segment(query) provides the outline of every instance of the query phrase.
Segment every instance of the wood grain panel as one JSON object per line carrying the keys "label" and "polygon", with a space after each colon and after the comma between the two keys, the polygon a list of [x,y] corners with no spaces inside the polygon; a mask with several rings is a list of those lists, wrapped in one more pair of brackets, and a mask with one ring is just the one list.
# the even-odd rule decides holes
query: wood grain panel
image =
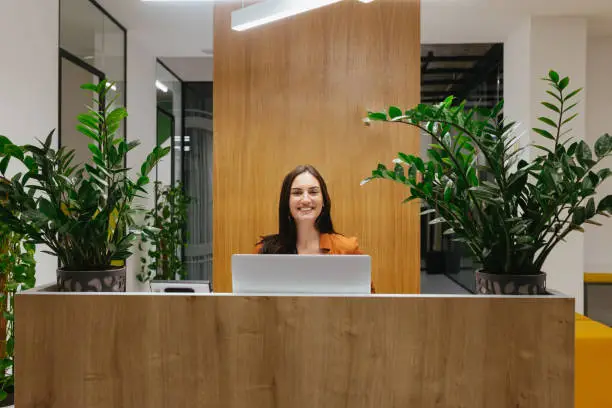
{"label": "wood grain panel", "polygon": [[163,408],[221,408],[307,408],[330,407],[373,408],[409,407],[530,408],[569,408],[573,406],[574,307],[572,299],[399,297],[358,298],[117,295],[21,295],[17,297],[16,370],[17,408]]}
{"label": "wood grain panel", "polygon": [[282,179],[295,166],[308,163],[318,168],[328,183],[333,204],[332,216],[337,229],[346,235],[358,236],[362,249],[372,256],[374,281],[380,293],[418,293],[420,268],[420,227],[417,204],[401,206],[407,190],[389,183],[375,183],[360,188],[360,181],[369,175],[379,161],[390,163],[399,151],[415,154],[419,153],[419,134],[406,127],[377,124],[367,129],[361,122],[368,109],[382,109],[391,103],[410,107],[420,101],[420,13],[418,0],[382,1],[367,4],[346,1],[245,32],[231,31],[230,12],[236,5],[217,5],[215,11],[214,104],[214,190],[213,241],[214,287],[217,292],[231,292],[231,254],[251,253],[259,236],[277,232],[277,208]]}

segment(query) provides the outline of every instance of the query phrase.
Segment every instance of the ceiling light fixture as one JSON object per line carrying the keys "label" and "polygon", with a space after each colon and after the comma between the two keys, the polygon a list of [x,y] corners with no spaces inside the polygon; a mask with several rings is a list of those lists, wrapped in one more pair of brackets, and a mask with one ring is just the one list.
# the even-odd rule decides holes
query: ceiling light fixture
{"label": "ceiling light fixture", "polygon": [[163,92],[166,93],[168,92],[168,87],[158,80],[156,80],[155,84],[157,89],[158,89]]}
{"label": "ceiling light fixture", "polygon": [[359,2],[364,3],[371,3],[375,0],[358,0]]}
{"label": "ceiling light fixture", "polygon": [[232,12],[231,20],[232,22],[232,29],[238,31],[243,31],[292,16],[329,5],[339,2],[343,0],[311,0],[307,1],[301,0],[268,0]]}

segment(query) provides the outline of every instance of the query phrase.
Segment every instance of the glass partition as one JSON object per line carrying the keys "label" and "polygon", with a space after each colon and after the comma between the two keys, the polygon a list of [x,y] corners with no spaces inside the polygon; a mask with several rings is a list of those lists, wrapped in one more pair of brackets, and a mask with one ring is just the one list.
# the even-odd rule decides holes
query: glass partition
{"label": "glass partition", "polygon": [[[466,100],[466,107],[485,107],[490,108],[496,105],[503,97],[503,44],[428,44],[421,47],[421,102],[431,104],[439,103],[452,94],[456,99],[456,103]],[[453,241],[451,236],[442,234],[445,228],[442,224],[429,225],[428,222],[437,217],[434,213],[423,216],[421,224],[421,251],[423,275],[421,288],[423,293],[456,293],[454,288],[447,285],[448,277],[460,286],[458,290],[475,292],[475,271],[480,267],[473,260],[468,250],[464,245]],[[425,157],[428,144],[432,143],[431,138],[424,134],[421,138],[421,155]],[[478,175],[486,180],[486,173]]]}
{"label": "glass partition", "polygon": [[163,147],[172,147],[172,153],[164,158],[157,167],[157,180],[166,186],[175,185],[181,182],[182,178],[183,133],[182,128],[182,81],[164,64],[158,60],[156,70],[157,108],[157,145]]}
{"label": "glass partition", "polygon": [[189,280],[203,280],[212,282],[212,267],[213,263],[212,252],[212,202],[213,196],[212,185],[213,121],[213,84],[209,82],[198,82],[196,83],[185,83],[184,90],[185,108],[184,112],[185,128],[185,135],[183,155],[184,183],[187,194],[193,198],[188,210],[188,245],[185,250],[185,259]]}
{"label": "glass partition", "polygon": [[[59,136],[60,144],[71,148],[80,149],[80,144],[88,142],[84,137],[80,141],[72,138],[67,134],[62,137],[62,133],[71,132],[71,127],[63,126],[65,117],[75,112],[62,112],[62,108],[68,106],[73,110],[77,109],[77,103],[83,100],[83,91],[78,87],[85,81],[95,83],[103,78],[115,83],[108,92],[110,100],[119,92],[119,96],[114,103],[118,106],[126,106],[126,46],[127,40],[125,28],[99,5],[95,0],[60,0],[60,40],[59,44],[60,52],[60,98],[59,115],[60,119]],[[91,76],[71,74],[72,65],[80,67],[80,74],[84,71],[89,72]],[[80,106],[79,114],[83,112],[90,103],[89,98],[87,103]],[[119,130],[119,134],[125,137],[125,121]]]}

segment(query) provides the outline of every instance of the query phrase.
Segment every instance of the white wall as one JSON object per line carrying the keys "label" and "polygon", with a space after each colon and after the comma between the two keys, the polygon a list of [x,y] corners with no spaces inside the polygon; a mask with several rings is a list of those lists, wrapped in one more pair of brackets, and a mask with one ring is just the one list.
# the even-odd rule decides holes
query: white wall
{"label": "white wall", "polygon": [[[607,133],[612,133],[612,102],[609,97],[612,93],[612,82],[610,78],[610,69],[612,62],[612,38],[589,38],[587,60],[587,82],[588,96],[586,100],[587,111],[586,116],[587,141],[592,146],[600,135]],[[585,235],[584,272],[603,272],[612,273],[612,220],[601,216],[602,227],[587,226]],[[597,201],[606,196],[612,194],[612,182],[609,178],[601,187],[597,195]],[[608,159],[602,166],[612,167],[612,159]]]}
{"label": "white wall", "polygon": [[[551,69],[558,71],[560,75],[572,78],[570,88],[586,87],[587,33],[587,23],[585,18],[559,17],[531,17],[510,34],[505,44],[505,85],[506,115],[522,124],[521,130],[525,132],[521,145],[534,142],[546,145],[547,140],[527,130],[536,127],[543,127],[537,118],[550,113],[539,102],[550,99],[546,93],[549,85],[540,79],[546,76]],[[576,298],[576,310],[580,313],[583,309],[584,235],[573,232],[568,237],[566,242],[559,244],[548,258],[543,268],[547,275],[547,286]],[[586,134],[585,104],[577,106],[576,112],[580,115],[572,122],[573,136],[579,140]],[[586,89],[581,97],[586,99]],[[536,154],[532,149],[530,156]]]}
{"label": "white wall", "polygon": [[[131,36],[128,32],[127,97],[127,108],[128,112],[127,125],[127,140],[140,140],[141,144],[128,155],[128,168],[132,168],[131,174],[135,177],[146,157],[156,145],[156,59],[154,55],[136,36]],[[136,252],[128,261],[127,291],[143,290],[144,286],[136,280],[136,276],[140,271],[140,256]],[[152,208],[154,204],[153,194],[149,194],[148,198],[137,202],[145,208]],[[154,181],[155,175],[155,169],[150,175],[151,180]],[[153,191],[151,183],[149,191]]]}
{"label": "white wall", "polygon": [[[0,2],[0,123],[0,133],[8,137],[18,144],[37,143],[35,139],[44,139],[51,130],[57,127],[58,111],[58,34],[59,6],[57,1],[23,0],[5,0]],[[36,254],[37,266],[37,285],[56,281],[57,258],[42,253],[39,247]]]}
{"label": "white wall", "polygon": [[[517,131],[523,133],[528,133],[532,100],[529,96],[529,89],[531,88],[533,81],[530,62],[530,53],[524,44],[530,44],[531,26],[531,19],[527,19],[520,24],[519,28],[512,32],[504,44],[504,110],[506,117],[513,121],[517,122],[518,127]],[[521,147],[523,147],[531,141],[528,136],[521,138]]]}

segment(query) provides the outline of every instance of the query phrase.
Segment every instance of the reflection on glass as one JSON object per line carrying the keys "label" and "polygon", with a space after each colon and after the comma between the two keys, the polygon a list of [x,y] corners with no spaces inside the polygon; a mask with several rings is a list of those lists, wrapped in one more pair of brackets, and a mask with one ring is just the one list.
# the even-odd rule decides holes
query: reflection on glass
{"label": "reflection on glass", "polygon": [[[126,62],[126,30],[103,11],[89,0],[60,0],[60,48],[64,54],[68,54],[75,59],[81,62],[81,66],[88,66],[87,70],[96,72],[97,80],[103,77],[109,81],[115,82],[108,93],[108,101],[114,100],[113,107],[126,106],[126,74],[125,70]],[[73,86],[76,79],[69,76],[67,72],[62,73],[62,98],[79,98],[76,93],[82,93],[78,86]],[[123,124],[118,132],[125,137],[125,129]],[[69,127],[62,126],[65,132]],[[86,82],[95,82],[90,78]],[[82,108],[90,103],[90,99]]]}
{"label": "reflection on glass", "polygon": [[[421,46],[421,102],[429,104],[439,103],[449,96],[455,96],[458,101],[466,100],[466,107],[493,107],[501,100],[503,93],[503,44],[429,44]],[[428,222],[437,217],[434,213],[422,217],[421,232],[422,264],[427,275],[423,276],[421,292],[426,293],[458,293],[462,291],[475,292],[475,271],[480,267],[472,260],[469,250],[463,244],[453,241],[451,236],[443,234],[444,226],[440,224],[428,225]],[[429,136],[421,134],[421,156],[426,157],[427,146],[432,142]],[[458,285],[448,285],[448,277]],[[487,174],[480,174],[481,179],[486,179]]]}
{"label": "reflection on glass", "polygon": [[213,134],[212,83],[185,83],[185,113],[184,179],[186,193],[193,198],[188,210],[188,245],[185,251],[185,258],[188,274],[188,279],[212,281],[212,268],[213,262],[212,251],[212,170]]}
{"label": "reflection on glass", "polygon": [[172,153],[164,158],[158,165],[157,170],[157,180],[167,186],[178,184],[182,179],[182,120],[182,82],[159,61],[156,68],[156,80],[155,84],[157,95],[157,116],[158,120],[157,135],[157,142],[160,147],[172,147]]}

